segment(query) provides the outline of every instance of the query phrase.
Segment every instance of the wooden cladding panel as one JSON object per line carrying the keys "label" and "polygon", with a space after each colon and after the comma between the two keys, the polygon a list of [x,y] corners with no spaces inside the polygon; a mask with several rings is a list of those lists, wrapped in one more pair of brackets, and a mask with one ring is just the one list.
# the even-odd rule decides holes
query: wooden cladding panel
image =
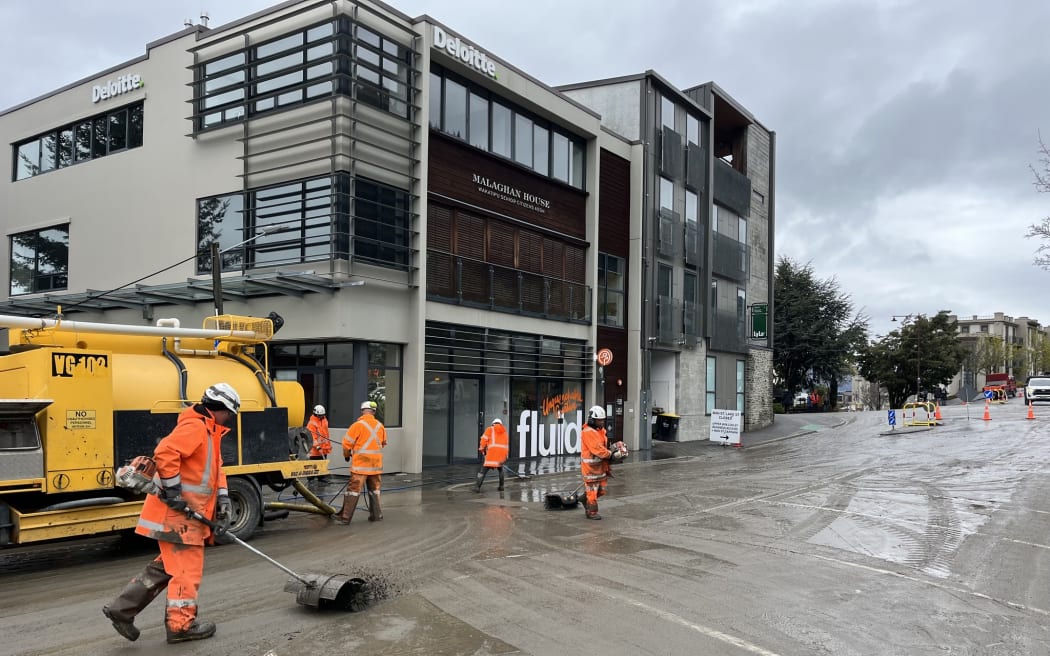
{"label": "wooden cladding panel", "polygon": [[630,192],[630,162],[604,149],[600,151],[599,238],[599,251],[626,258],[629,252],[631,199]]}
{"label": "wooden cladding panel", "polygon": [[471,259],[485,261],[485,219],[463,212],[458,212],[456,219],[456,254]]}

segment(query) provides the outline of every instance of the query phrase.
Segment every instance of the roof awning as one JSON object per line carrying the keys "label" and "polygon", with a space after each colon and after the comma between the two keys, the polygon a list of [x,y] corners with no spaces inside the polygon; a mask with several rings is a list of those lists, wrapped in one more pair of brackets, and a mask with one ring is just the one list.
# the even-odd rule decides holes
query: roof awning
{"label": "roof awning", "polygon": [[[190,278],[186,282],[160,285],[138,285],[108,292],[97,290],[75,293],[57,292],[10,297],[0,302],[0,314],[43,316],[54,314],[61,304],[63,313],[120,309],[136,309],[159,305],[190,305],[214,302],[211,278]],[[239,300],[260,297],[289,295],[301,297],[308,293],[330,293],[347,284],[310,271],[284,272],[272,272],[247,274],[222,278],[222,292],[224,300]]]}

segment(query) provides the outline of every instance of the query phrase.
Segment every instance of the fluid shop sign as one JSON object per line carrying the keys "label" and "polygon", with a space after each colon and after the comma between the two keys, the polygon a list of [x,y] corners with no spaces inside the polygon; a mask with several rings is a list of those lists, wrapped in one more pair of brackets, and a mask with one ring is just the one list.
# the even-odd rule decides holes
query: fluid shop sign
{"label": "fluid shop sign", "polygon": [[451,56],[479,71],[488,75],[494,79],[498,79],[495,63],[482,51],[458,37],[450,36],[441,28],[435,25],[433,29],[433,47],[439,50],[444,50]]}
{"label": "fluid shop sign", "polygon": [[[516,430],[519,447],[519,457],[523,458],[541,456],[577,454],[581,451],[581,432],[583,424],[583,411],[578,409],[575,413],[565,413],[563,423],[540,424],[540,412],[535,410],[522,410]],[[575,421],[569,421],[574,415]]]}

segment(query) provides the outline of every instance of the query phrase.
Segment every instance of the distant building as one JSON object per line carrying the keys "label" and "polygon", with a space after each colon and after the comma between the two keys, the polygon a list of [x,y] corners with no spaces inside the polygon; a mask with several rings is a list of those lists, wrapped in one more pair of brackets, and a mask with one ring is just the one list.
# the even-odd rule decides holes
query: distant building
{"label": "distant building", "polygon": [[[949,394],[969,396],[968,401],[976,398],[984,386],[986,373],[1007,373],[1014,376],[1019,386],[1024,384],[1026,379],[1038,371],[1038,354],[1041,346],[1048,337],[1048,331],[1037,320],[1024,317],[1013,318],[1001,312],[997,312],[990,316],[973,315],[969,318],[961,318],[954,315],[949,317],[957,321],[959,341],[967,347],[967,356],[960,371],[955,377],[948,389]],[[982,341],[990,338],[1000,339],[1004,347],[1002,360],[992,365],[992,371],[981,370]]]}

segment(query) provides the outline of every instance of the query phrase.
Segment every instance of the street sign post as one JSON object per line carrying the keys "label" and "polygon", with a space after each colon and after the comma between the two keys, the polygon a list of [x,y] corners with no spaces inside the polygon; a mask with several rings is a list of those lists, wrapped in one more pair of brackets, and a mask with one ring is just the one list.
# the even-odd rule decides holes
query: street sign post
{"label": "street sign post", "polygon": [[768,304],[764,303],[756,303],[751,305],[751,339],[766,339],[768,332],[767,328],[768,322]]}

